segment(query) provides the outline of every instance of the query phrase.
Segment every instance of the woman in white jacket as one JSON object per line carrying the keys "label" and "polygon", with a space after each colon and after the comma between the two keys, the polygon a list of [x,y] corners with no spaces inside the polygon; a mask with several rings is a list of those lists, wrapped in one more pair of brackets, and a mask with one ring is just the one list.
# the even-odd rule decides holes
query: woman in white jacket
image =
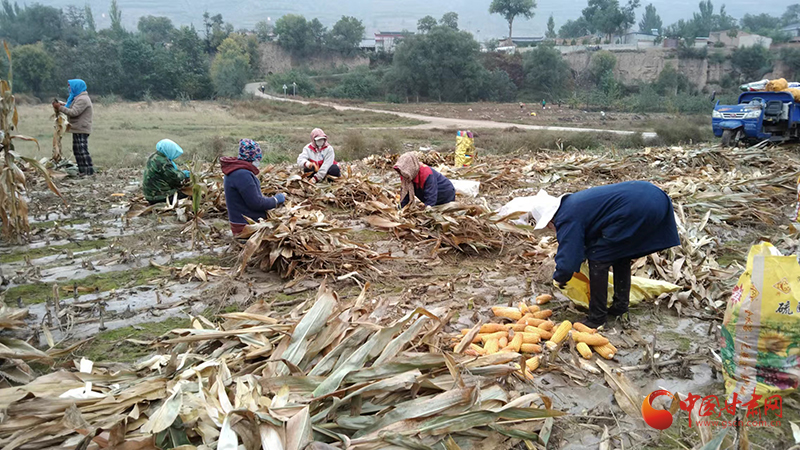
{"label": "woman in white jacket", "polygon": [[312,175],[310,181],[316,183],[324,180],[326,176],[337,177],[341,177],[341,172],[337,162],[336,163],[334,148],[328,144],[328,137],[321,129],[315,128],[311,133],[311,143],[304,147],[297,160],[297,164],[302,168],[304,172]]}

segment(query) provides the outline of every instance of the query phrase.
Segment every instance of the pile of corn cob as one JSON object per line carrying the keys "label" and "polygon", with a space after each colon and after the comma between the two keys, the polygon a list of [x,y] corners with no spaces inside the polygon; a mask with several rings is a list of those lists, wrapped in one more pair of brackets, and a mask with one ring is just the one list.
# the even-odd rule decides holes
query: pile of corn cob
{"label": "pile of corn cob", "polygon": [[[541,360],[540,355],[543,351],[542,341],[547,352],[557,351],[560,344],[569,338],[575,343],[575,347],[584,359],[592,359],[593,350],[605,359],[612,359],[617,352],[616,348],[596,330],[585,325],[564,320],[557,325],[551,320],[552,310],[540,308],[553,298],[549,294],[543,294],[536,298],[536,305],[530,305],[520,302],[517,307],[493,306],[492,311],[496,318],[505,319],[504,323],[489,323],[481,325],[479,330],[463,353],[468,355],[481,356],[505,352],[516,352],[526,356],[526,377],[531,378],[535,370],[539,368]],[[460,336],[454,338],[454,347],[473,330],[463,329]]]}

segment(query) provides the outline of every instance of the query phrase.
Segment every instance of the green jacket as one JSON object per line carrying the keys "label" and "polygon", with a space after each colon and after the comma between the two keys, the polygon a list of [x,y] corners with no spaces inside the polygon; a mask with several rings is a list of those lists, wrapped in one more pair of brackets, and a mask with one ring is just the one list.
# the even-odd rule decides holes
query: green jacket
{"label": "green jacket", "polygon": [[171,161],[165,156],[159,152],[155,152],[149,157],[144,171],[143,188],[145,198],[151,202],[157,202],[164,201],[167,197],[171,197],[181,188],[186,176],[181,170],[176,169]]}

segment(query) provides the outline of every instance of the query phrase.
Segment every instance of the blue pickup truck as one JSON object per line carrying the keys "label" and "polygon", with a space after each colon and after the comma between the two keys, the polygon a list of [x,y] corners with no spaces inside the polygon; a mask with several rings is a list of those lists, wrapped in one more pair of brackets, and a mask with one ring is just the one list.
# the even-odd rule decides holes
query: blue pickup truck
{"label": "blue pickup truck", "polygon": [[754,91],[740,94],[737,105],[720,105],[718,101],[712,113],[712,128],[715,136],[721,137],[723,146],[735,146],[742,142],[752,143],[767,140],[779,142],[800,138],[800,103],[796,103],[791,93],[785,92]]}

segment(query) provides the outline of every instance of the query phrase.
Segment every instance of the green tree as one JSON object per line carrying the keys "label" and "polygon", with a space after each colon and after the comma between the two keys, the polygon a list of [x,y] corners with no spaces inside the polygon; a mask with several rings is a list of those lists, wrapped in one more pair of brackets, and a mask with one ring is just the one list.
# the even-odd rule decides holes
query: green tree
{"label": "green tree", "polygon": [[214,88],[210,76],[210,71],[205,42],[199,37],[194,27],[182,27],[176,31],[173,44],[169,49],[179,68],[177,71],[180,75],[177,88],[177,93],[182,94],[194,99],[203,99],[210,98],[213,94]]}
{"label": "green tree", "polygon": [[120,85],[119,89],[115,92],[130,100],[141,100],[145,93],[153,93],[152,85],[154,76],[155,66],[155,54],[152,45],[147,42],[141,36],[131,35],[121,41],[120,57],[120,61],[124,75],[124,80]]}
{"label": "green tree", "polygon": [[158,17],[150,15],[146,16],[140,17],[137,28],[144,39],[152,45],[163,45],[172,41],[175,29],[170,19],[166,17]]}
{"label": "green tree", "polygon": [[394,56],[392,68],[387,75],[387,82],[398,95],[429,98],[441,101],[468,101],[480,98],[482,85],[486,72],[478,60],[480,47],[469,32],[457,31],[445,26],[436,26],[429,33],[406,37],[398,46]]}
{"label": "green tree", "polygon": [[316,18],[315,18],[308,22],[309,29],[311,34],[313,43],[311,51],[318,51],[325,47],[327,34],[328,32],[326,27]]}
{"label": "green tree", "polygon": [[784,13],[781,18],[782,24],[783,26],[787,26],[796,23],[800,22],[800,4],[792,4],[787,7]]}
{"label": "green tree", "polygon": [[555,30],[555,24],[554,19],[552,14],[551,14],[548,20],[547,25],[547,30],[545,36],[549,39],[553,39],[557,37],[557,34]]}
{"label": "green tree", "polygon": [[314,47],[314,39],[312,31],[306,19],[302,15],[287,14],[278,19],[275,26],[275,31],[278,36],[278,41],[279,45],[291,53],[300,56],[308,55]]}
{"label": "green tree", "polygon": [[329,49],[348,55],[358,52],[360,43],[365,33],[365,28],[362,22],[354,17],[343,16],[340,20],[336,22],[329,33],[326,40]]}
{"label": "green tree", "polygon": [[639,0],[628,0],[627,6],[621,7],[618,0],[589,0],[588,5],[582,12],[582,16],[589,25],[590,32],[601,32],[610,40],[614,34],[621,34],[627,31],[631,25],[635,23],[635,10],[639,5]]}
{"label": "green tree", "polygon": [[239,46],[244,49],[248,56],[250,64],[250,75],[255,78],[259,72],[260,53],[258,47],[258,41],[256,37],[252,35],[248,35],[237,33],[232,33],[228,37],[236,41]]}
{"label": "green tree", "polygon": [[785,65],[789,67],[792,73],[795,78],[800,74],[800,48],[794,48],[788,47],[786,48],[782,48],[779,55],[780,59]]}
{"label": "green tree", "polygon": [[430,31],[433,27],[437,26],[437,22],[435,18],[429,15],[418,20],[417,25],[417,30],[421,33],[426,33]]}
{"label": "green tree", "polygon": [[671,63],[667,63],[659,74],[658,78],[655,84],[657,92],[661,95],[677,95],[679,83],[679,73]]}
{"label": "green tree", "polygon": [[380,82],[373,71],[371,71],[366,68],[358,68],[344,76],[339,84],[328,92],[328,95],[335,98],[342,98],[361,99],[368,100],[378,98],[381,94],[381,86]]}
{"label": "green tree", "polygon": [[455,12],[446,12],[442,17],[439,22],[440,25],[448,27],[454,30],[459,30],[458,23],[459,15]]}
{"label": "green tree", "polygon": [[64,19],[60,10],[49,6],[43,6],[37,3],[21,7],[17,4],[12,5],[8,0],[2,0],[2,7],[0,11],[0,37],[18,45],[30,44],[42,41],[51,41],[61,39],[63,30]]}
{"label": "green tree", "polygon": [[207,11],[203,14],[206,42],[206,47],[209,54],[216,52],[221,44],[233,31],[233,25],[231,24],[225,23],[221,14],[217,14],[212,16]]}
{"label": "green tree", "polygon": [[568,93],[572,80],[571,70],[567,62],[563,60],[560,52],[550,46],[545,45],[536,47],[533,51],[525,53],[523,57],[523,68],[525,75],[524,92],[534,98],[544,98],[552,100],[562,98]]}
{"label": "green tree", "polygon": [[488,11],[492,14],[498,14],[505,18],[509,25],[509,32],[508,37],[510,40],[513,36],[513,22],[516,17],[521,16],[529,19],[533,17],[534,13],[533,9],[536,8],[536,2],[533,0],[493,0]]}
{"label": "green tree", "polygon": [[650,34],[654,30],[658,30],[658,34],[660,35],[662,30],[663,25],[662,20],[658,14],[654,5],[649,3],[645,8],[645,12],[639,25],[639,32]]}
{"label": "green tree", "polygon": [[31,44],[14,47],[12,51],[12,55],[14,74],[14,90],[20,92],[31,92],[37,94],[42,93],[45,86],[51,81],[55,64],[53,59],[44,49],[41,43],[37,44]]}
{"label": "green tree", "polygon": [[597,51],[592,55],[589,69],[592,77],[596,83],[600,84],[604,78],[607,78],[610,74],[613,78],[613,72],[616,67],[617,60],[615,55],[609,51],[605,50]]}
{"label": "green tree", "polygon": [[224,97],[240,97],[249,78],[250,72],[250,58],[245,48],[234,38],[228,37],[221,44],[218,49],[218,53],[211,67],[211,75],[217,95]]}
{"label": "green tree", "polygon": [[558,33],[559,37],[564,38],[577,38],[586,36],[590,33],[589,29],[589,25],[583,17],[579,17],[578,19],[574,20],[569,20],[560,28]]}
{"label": "green tree", "polygon": [[116,0],[111,0],[111,3],[109,11],[109,15],[111,22],[111,31],[113,35],[118,36],[125,34],[124,28],[122,24],[122,12],[119,8]]}
{"label": "green tree", "polygon": [[759,45],[755,45],[751,47],[741,47],[733,50],[731,56],[731,60],[733,67],[738,73],[742,75],[743,79],[750,80],[760,79],[763,75],[771,70],[771,55],[767,49]]}
{"label": "green tree", "polygon": [[259,42],[266,42],[271,41],[274,35],[274,26],[271,22],[267,21],[259,21],[255,26],[255,32]]}
{"label": "green tree", "polygon": [[84,12],[86,24],[86,29],[91,33],[96,33],[96,25],[90,5],[87,3],[84,8]]}

